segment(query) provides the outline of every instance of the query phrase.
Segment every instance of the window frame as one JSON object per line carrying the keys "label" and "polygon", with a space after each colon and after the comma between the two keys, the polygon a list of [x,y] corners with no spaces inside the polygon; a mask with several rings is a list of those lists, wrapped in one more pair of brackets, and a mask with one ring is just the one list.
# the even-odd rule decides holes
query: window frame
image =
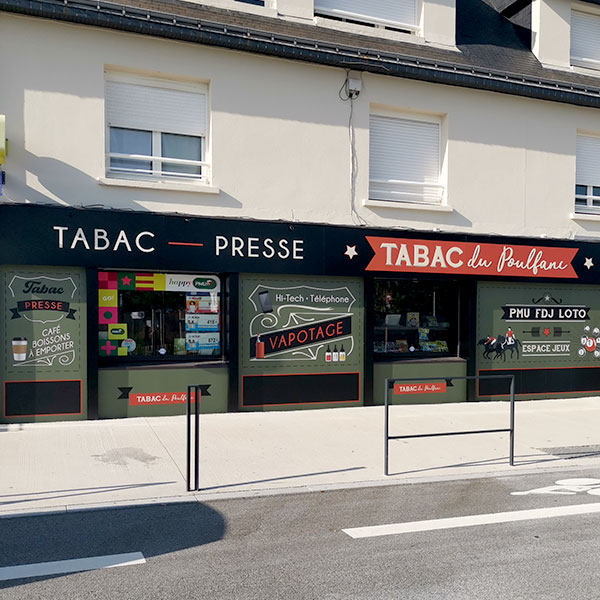
{"label": "window frame", "polygon": [[[463,283],[455,279],[442,279],[435,277],[420,277],[417,281],[392,276],[388,277],[375,277],[373,281],[372,320],[373,345],[371,349],[375,363],[411,360],[426,361],[449,359],[461,359],[461,333],[462,323],[461,316],[467,296],[463,296]],[[437,319],[435,307],[437,289],[440,285],[445,293],[444,299],[450,290],[455,291],[455,313],[443,315],[451,320],[446,322],[428,324],[426,312],[422,312],[422,306],[412,306],[412,311],[408,311],[406,307],[402,308],[400,313],[392,312],[393,293],[390,303],[379,316],[383,316],[384,321],[378,321],[377,316],[378,302],[377,295],[386,284],[391,287],[402,286],[405,290],[407,286],[419,286],[422,292],[433,292],[434,309],[430,315]],[[424,329],[434,337],[439,337],[434,332],[448,332],[440,335],[446,337],[447,350],[420,350],[421,343],[431,344],[430,339],[420,340],[420,331]],[[409,314],[417,315],[418,322],[414,327],[405,322]],[[399,341],[408,343],[405,349],[398,348]],[[415,350],[410,352],[411,338],[414,342]],[[449,340],[456,344],[450,347]],[[407,339],[398,340],[400,335]],[[383,350],[381,347],[383,335]]]}
{"label": "window frame", "polygon": [[[577,149],[579,138],[588,138],[596,140],[598,147],[598,155],[600,159],[600,134],[596,134],[591,132],[577,131],[576,136],[576,151],[575,158],[576,162],[575,177],[575,189],[574,212],[576,214],[600,215],[600,195],[596,196],[593,194],[594,188],[598,188],[600,193],[600,174],[597,182],[578,182],[577,171],[578,154]],[[586,187],[586,194],[578,193],[578,187]],[[583,200],[587,203],[585,205],[577,204],[577,200]],[[599,203],[596,207],[594,204],[594,199]]]}
{"label": "window frame", "polygon": [[[163,183],[184,183],[201,186],[211,185],[210,138],[210,115],[208,84],[201,82],[169,79],[130,73],[125,71],[105,69],[105,98],[104,124],[105,138],[104,171],[106,179],[115,180]],[[145,129],[122,125],[111,125],[107,113],[107,82],[113,82],[169,90],[200,94],[204,96],[204,135],[188,134],[157,129]],[[117,129],[127,129],[151,133],[151,155],[143,155],[111,152],[111,131],[113,127]],[[162,156],[162,134],[172,134],[199,138],[201,146],[201,160],[179,159]],[[151,163],[151,171],[147,172],[116,168],[111,166],[111,159],[125,159]],[[163,163],[199,167],[200,175],[180,173],[171,173],[162,169]]]}
{"label": "window frame", "polygon": [[415,23],[409,23],[392,20],[384,19],[363,14],[337,9],[318,8],[315,0],[314,13],[315,19],[320,17],[354,25],[372,27],[405,33],[412,35],[421,35],[422,5],[422,0],[412,0],[414,3]]}
{"label": "window frame", "polygon": [[571,66],[594,71],[600,71],[600,37],[598,41],[598,50],[599,58],[590,58],[583,56],[575,56],[573,53],[573,41],[574,37],[573,16],[575,14],[582,16],[586,16],[590,18],[594,18],[598,20],[598,26],[600,31],[600,12],[593,10],[586,6],[577,5],[571,8],[570,17],[570,44],[569,57]]}
{"label": "window frame", "polygon": [[[226,361],[227,352],[226,345],[228,341],[228,324],[226,306],[226,292],[227,278],[224,273],[204,272],[179,272],[170,270],[169,274],[186,276],[213,277],[219,281],[219,312],[206,314],[217,314],[219,318],[219,353],[215,355],[189,354],[183,355],[168,354],[164,358],[155,355],[147,356],[98,356],[98,368],[118,368],[140,367],[146,365],[177,366],[192,363],[221,363]],[[135,270],[135,274],[167,274],[166,270]],[[115,269],[103,268],[97,272],[116,273],[125,272],[125,269]],[[117,289],[117,302],[119,302],[119,293],[127,290]],[[97,329],[100,333],[101,323]],[[98,283],[98,291],[102,290]]]}
{"label": "window frame", "polygon": [[[428,208],[446,207],[447,203],[447,128],[446,115],[414,112],[389,110],[372,106],[369,115],[369,178],[368,182],[369,190],[367,203],[380,202],[395,206],[420,206]],[[437,146],[438,160],[438,166],[437,183],[428,183],[410,180],[390,179],[384,180],[372,178],[371,171],[372,162],[371,145],[371,138],[372,134],[371,121],[373,117],[380,117],[419,123],[434,124],[438,126],[438,142]],[[380,184],[397,184],[410,187],[415,186],[436,188],[440,190],[438,200],[428,201],[423,194],[390,190],[389,194],[397,194],[398,198],[382,197],[383,191],[379,192],[373,187],[373,183]]]}

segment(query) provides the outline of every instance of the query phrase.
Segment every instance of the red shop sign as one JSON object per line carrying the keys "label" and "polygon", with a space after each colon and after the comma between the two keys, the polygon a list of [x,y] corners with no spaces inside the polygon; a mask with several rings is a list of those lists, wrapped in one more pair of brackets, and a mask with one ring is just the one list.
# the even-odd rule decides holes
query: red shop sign
{"label": "red shop sign", "polygon": [[394,395],[405,394],[430,393],[442,393],[446,392],[447,382],[441,382],[423,383],[417,382],[419,383],[404,383],[402,384],[398,383],[394,384]]}
{"label": "red shop sign", "polygon": [[[184,392],[161,392],[157,393],[129,393],[129,406],[155,405],[176,404],[182,404],[187,402],[187,394]],[[195,403],[195,399],[192,395],[192,403]]]}
{"label": "red shop sign", "polygon": [[497,276],[568,278],[578,278],[571,264],[578,248],[544,247],[501,244],[395,238],[367,236],[366,238],[375,253],[365,270],[370,271],[410,272],[421,273],[471,274]]}

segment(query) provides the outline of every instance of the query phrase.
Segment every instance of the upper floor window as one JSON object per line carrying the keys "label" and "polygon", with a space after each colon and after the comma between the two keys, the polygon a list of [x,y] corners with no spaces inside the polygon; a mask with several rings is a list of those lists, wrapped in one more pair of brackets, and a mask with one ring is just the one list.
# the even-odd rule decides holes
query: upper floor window
{"label": "upper floor window", "polygon": [[209,176],[206,158],[207,110],[207,87],[200,84],[187,84],[151,78],[128,78],[119,73],[109,73],[106,79],[106,171],[108,176],[113,177],[159,180],[170,179],[208,181]]}
{"label": "upper floor window", "polygon": [[571,14],[571,64],[596,69],[600,69],[600,16],[573,10]]}
{"label": "upper floor window", "polygon": [[441,123],[438,118],[427,119],[370,115],[370,153],[369,198],[373,200],[384,200],[406,202],[419,202],[431,204],[440,204],[444,194],[444,187],[441,181]]}
{"label": "upper floor window", "polygon": [[377,25],[412,32],[418,29],[417,0],[314,0],[314,6],[315,14],[337,18],[344,21],[353,22],[361,24]]}
{"label": "upper floor window", "polygon": [[578,134],[576,148],[576,175],[575,208],[576,212],[600,213],[600,137]]}

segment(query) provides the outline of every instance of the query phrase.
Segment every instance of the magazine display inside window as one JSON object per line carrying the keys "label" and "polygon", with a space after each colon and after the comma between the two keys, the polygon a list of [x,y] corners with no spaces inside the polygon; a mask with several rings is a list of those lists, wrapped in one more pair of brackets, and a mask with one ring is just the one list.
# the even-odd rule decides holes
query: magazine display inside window
{"label": "magazine display inside window", "polygon": [[221,285],[218,277],[204,274],[184,274],[113,272],[99,272],[99,355],[104,362],[155,361],[173,361],[191,359],[212,359],[221,356]]}
{"label": "magazine display inside window", "polygon": [[456,356],[458,347],[458,333],[459,291],[456,283],[412,280],[375,280],[374,352],[376,359]]}

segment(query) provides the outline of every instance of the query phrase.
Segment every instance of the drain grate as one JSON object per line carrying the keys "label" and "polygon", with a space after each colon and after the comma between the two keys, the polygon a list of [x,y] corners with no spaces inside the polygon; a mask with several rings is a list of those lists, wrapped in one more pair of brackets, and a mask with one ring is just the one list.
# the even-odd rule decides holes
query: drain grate
{"label": "drain grate", "polygon": [[588,445],[586,446],[570,446],[546,448],[539,448],[537,449],[551,455],[566,459],[570,459],[590,457],[600,456],[600,445]]}

